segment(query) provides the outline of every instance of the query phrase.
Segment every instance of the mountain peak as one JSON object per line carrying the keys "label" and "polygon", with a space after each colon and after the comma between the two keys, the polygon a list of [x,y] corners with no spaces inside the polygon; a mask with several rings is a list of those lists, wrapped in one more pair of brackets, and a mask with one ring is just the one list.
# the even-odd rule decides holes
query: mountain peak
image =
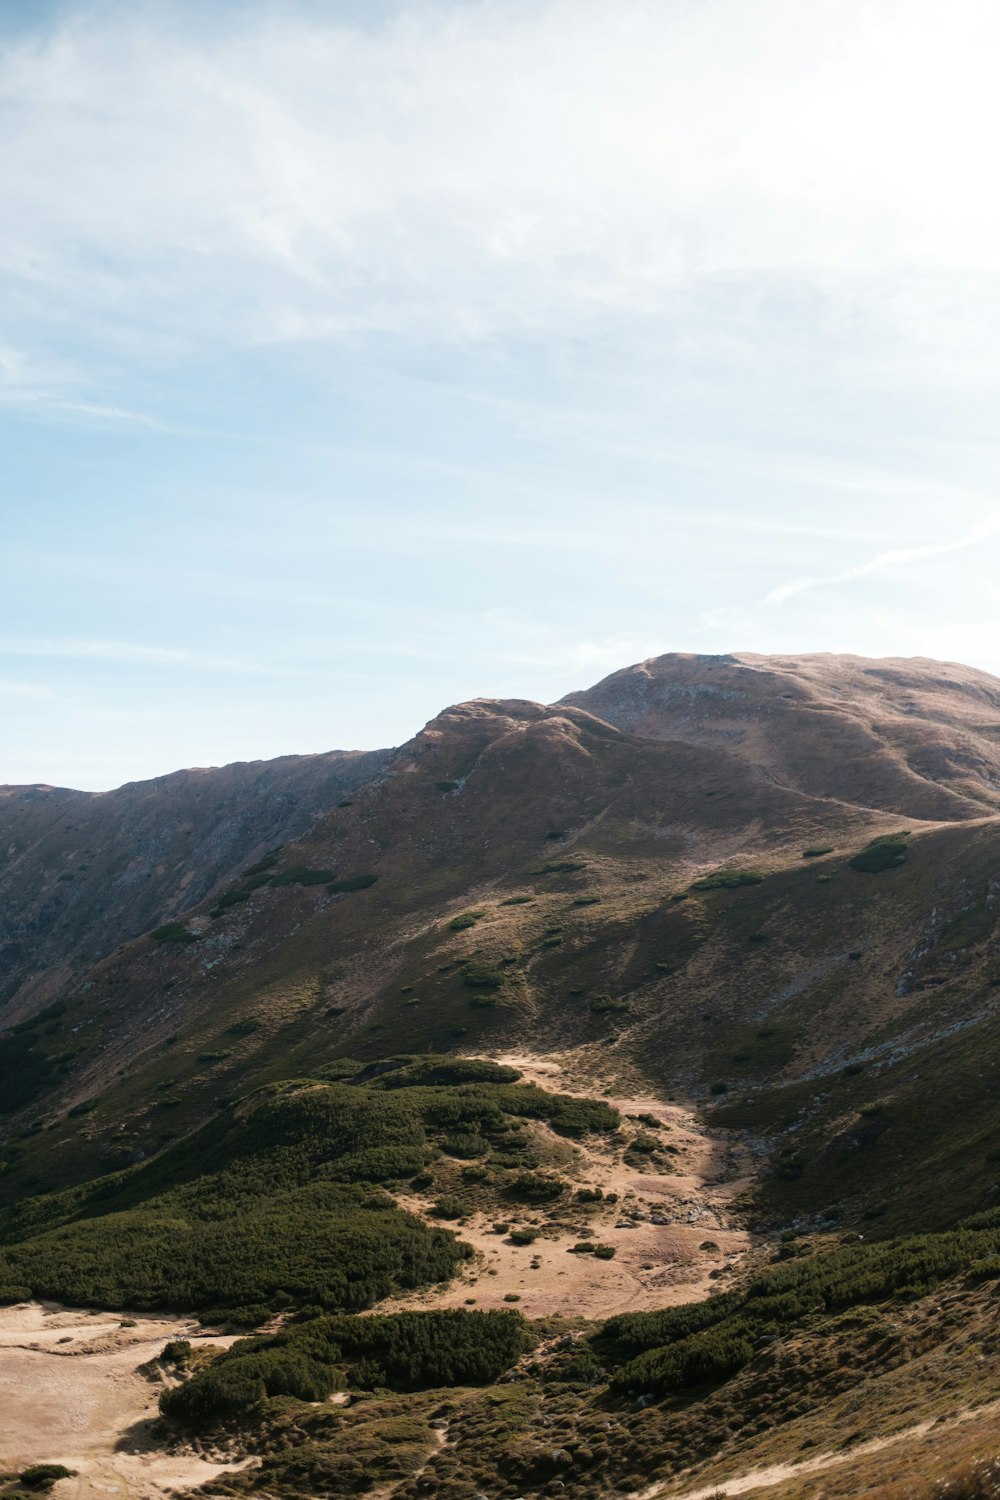
{"label": "mountain peak", "polygon": [[733,748],[770,776],[802,791],[931,821],[978,817],[1000,808],[1000,680],[969,667],[921,658],[870,659],[849,655],[770,656],[743,652],[722,655],[665,654],[617,671],[589,689],[567,695],[560,704],[585,709],[621,729],[650,738]]}

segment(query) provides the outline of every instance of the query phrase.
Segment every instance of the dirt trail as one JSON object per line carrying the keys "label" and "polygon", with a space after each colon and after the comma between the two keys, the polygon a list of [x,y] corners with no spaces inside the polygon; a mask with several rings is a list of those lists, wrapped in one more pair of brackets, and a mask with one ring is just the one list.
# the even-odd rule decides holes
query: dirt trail
{"label": "dirt trail", "polygon": [[[451,1284],[384,1303],[380,1308],[461,1306],[472,1297],[481,1308],[502,1307],[508,1294],[518,1296],[520,1310],[530,1317],[562,1313],[591,1317],[672,1305],[706,1297],[756,1240],[733,1222],[732,1200],[751,1180],[753,1157],[735,1140],[711,1137],[690,1108],[648,1097],[608,1097],[624,1116],[646,1114],[661,1122],[656,1133],[674,1153],[672,1174],[644,1173],[624,1163],[621,1148],[598,1138],[572,1143],[575,1161],[569,1174],[577,1181],[618,1194],[618,1203],[566,1208],[559,1217],[565,1227],[557,1238],[541,1237],[529,1246],[516,1246],[492,1230],[493,1215],[475,1214],[460,1229],[461,1238],[473,1246],[477,1256]],[[556,1091],[592,1097],[600,1090],[594,1084],[579,1086],[572,1072],[572,1060],[510,1052],[495,1060],[519,1068],[525,1081]],[[569,1253],[569,1247],[582,1239],[615,1245],[613,1260]],[[396,1195],[401,1205],[426,1216],[431,1204],[426,1198]],[[519,1223],[541,1216],[537,1211],[523,1210],[509,1215]]]}
{"label": "dirt trail", "polygon": [[1000,1413],[1000,1399],[987,1405],[965,1410],[946,1420],[929,1419],[882,1438],[873,1439],[840,1451],[821,1454],[794,1464],[785,1463],[754,1470],[732,1479],[718,1480],[694,1490],[676,1491],[660,1482],[632,1495],[629,1500],[710,1500],[753,1494],[786,1482],[854,1463],[898,1445],[917,1441],[932,1431],[940,1434],[968,1422]]}
{"label": "dirt trail", "polygon": [[[147,1425],[157,1417],[157,1400],[164,1381],[155,1370],[144,1370],[170,1338],[202,1339],[202,1330],[190,1320],[138,1317],[133,1327],[124,1327],[121,1315],[67,1309],[51,1304],[28,1303],[0,1309],[0,1471],[15,1471],[35,1462],[57,1462],[77,1471],[76,1478],[60,1481],[53,1492],[54,1500],[107,1500],[108,1495],[138,1500],[157,1500],[173,1488],[198,1484],[234,1465],[215,1465],[193,1454],[169,1455],[151,1448]],[[214,1337],[205,1341],[224,1346],[233,1341],[229,1337]]]}

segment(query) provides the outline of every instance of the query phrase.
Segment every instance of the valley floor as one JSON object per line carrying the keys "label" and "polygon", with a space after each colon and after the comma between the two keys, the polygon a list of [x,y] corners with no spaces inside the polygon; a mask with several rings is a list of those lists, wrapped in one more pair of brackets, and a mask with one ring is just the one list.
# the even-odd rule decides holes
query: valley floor
{"label": "valley floor", "polygon": [[[29,1303],[0,1309],[0,1472],[15,1472],[35,1462],[57,1462],[77,1471],[77,1478],[60,1482],[56,1492],[60,1500],[95,1500],[112,1496],[130,1500],[154,1500],[177,1487],[198,1485],[222,1470],[194,1454],[169,1455],[153,1448],[147,1433],[148,1424],[157,1417],[157,1400],[164,1381],[152,1364],[169,1338],[197,1338],[201,1332],[191,1320],[138,1318],[132,1327],[123,1326],[122,1315],[60,1308],[52,1304]],[[213,1337],[212,1344],[229,1344],[233,1339]]]}

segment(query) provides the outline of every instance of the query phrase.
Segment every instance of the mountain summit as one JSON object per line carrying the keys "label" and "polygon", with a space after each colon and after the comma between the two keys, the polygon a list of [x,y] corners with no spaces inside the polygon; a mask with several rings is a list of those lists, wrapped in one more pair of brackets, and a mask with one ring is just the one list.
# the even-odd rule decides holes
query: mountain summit
{"label": "mountain summit", "polygon": [[[824,1487],[776,1489],[776,1497],[865,1494],[927,1499],[924,1437],[953,1459],[1000,1374],[993,1287],[1000,1272],[1000,681],[934,661],[739,655],[655,657],[552,705],[485,698],[447,707],[399,749],[186,772],[97,797],[46,788],[8,788],[0,795],[5,999],[0,1036],[0,1305],[34,1298],[133,1310],[175,1307],[222,1328],[264,1328],[261,1338],[217,1358],[173,1339],[162,1411],[174,1431],[208,1433],[215,1452],[267,1454],[263,1467],[224,1475],[225,1494],[422,1497],[649,1495],[651,1475],[681,1496],[770,1465],[784,1479],[807,1447]],[[910,1423],[916,1456],[902,1488],[880,1490],[861,1434],[890,1440]]]}
{"label": "mountain summit", "polygon": [[929,820],[958,820],[1000,810],[1000,680],[971,668],[919,658],[870,660],[853,656],[822,654],[788,657],[739,653],[716,656],[667,654],[616,672],[586,691],[569,694],[561,702],[585,709],[619,728],[646,737],[726,747],[775,778],[811,795],[832,796],[847,803]]}

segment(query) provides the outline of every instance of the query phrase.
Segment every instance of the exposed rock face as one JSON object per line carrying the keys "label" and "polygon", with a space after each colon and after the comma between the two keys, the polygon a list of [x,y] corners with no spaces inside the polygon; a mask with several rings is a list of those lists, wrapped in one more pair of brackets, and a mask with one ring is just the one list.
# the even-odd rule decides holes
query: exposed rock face
{"label": "exposed rock face", "polygon": [[668,654],[616,672],[592,688],[568,695],[562,703],[584,708],[620,728],[647,737],[727,747],[786,784],[813,795],[830,796],[852,804],[931,821],[982,817],[1000,809],[1000,680],[967,667],[919,658],[874,660],[829,654],[783,657],[738,653],[719,656]]}
{"label": "exposed rock face", "polygon": [[5,1020],[36,1007],[76,971],[112,951],[118,944],[198,903],[249,861],[274,846],[304,836],[315,819],[381,769],[389,752],[335,752],[180,772],[99,794],[42,786],[0,787],[0,997],[6,998]]}

